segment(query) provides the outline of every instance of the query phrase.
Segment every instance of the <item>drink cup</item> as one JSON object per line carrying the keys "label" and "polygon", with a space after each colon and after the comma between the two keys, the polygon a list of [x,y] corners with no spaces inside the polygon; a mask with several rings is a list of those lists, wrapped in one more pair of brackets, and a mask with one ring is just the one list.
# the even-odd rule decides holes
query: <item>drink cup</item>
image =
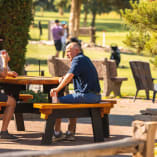
{"label": "drink cup", "polygon": [[55,91],[54,94],[52,98],[52,103],[57,103],[58,102],[57,93]]}

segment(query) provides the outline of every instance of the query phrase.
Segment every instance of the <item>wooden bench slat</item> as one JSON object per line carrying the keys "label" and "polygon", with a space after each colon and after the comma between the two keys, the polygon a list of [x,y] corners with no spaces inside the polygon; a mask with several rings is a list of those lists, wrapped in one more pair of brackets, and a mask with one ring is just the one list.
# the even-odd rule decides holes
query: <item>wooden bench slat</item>
{"label": "wooden bench slat", "polygon": [[5,106],[8,104],[5,102],[0,102],[0,107]]}
{"label": "wooden bench slat", "polygon": [[19,94],[19,99],[24,100],[22,101],[26,102],[31,99],[33,99],[33,95],[29,94]]}
{"label": "wooden bench slat", "polygon": [[61,103],[57,104],[45,103],[34,103],[34,108],[45,109],[64,109],[68,108],[66,109],[73,108],[97,108],[112,107],[113,105],[113,104],[109,102],[109,103],[107,102],[103,102],[105,103],[90,104],[59,104]]}
{"label": "wooden bench slat", "polygon": [[112,77],[111,80],[114,81],[122,81],[129,80],[127,78],[123,77]]}
{"label": "wooden bench slat", "polygon": [[101,115],[103,118],[104,114],[109,114],[110,110],[113,106],[115,103],[116,105],[116,100],[103,100],[99,103],[91,104],[69,104],[53,103],[35,103],[34,102],[33,107],[36,108],[40,109],[41,114],[41,118],[43,119],[47,119],[49,114],[53,113],[53,110],[58,109],[78,109],[95,108],[100,108],[101,110],[100,109]]}

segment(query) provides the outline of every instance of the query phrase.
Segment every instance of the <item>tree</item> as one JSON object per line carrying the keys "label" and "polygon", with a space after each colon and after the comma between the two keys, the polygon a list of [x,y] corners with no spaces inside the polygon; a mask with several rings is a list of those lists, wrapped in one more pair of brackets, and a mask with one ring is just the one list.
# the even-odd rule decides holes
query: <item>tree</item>
{"label": "tree", "polygon": [[54,3],[54,0],[33,0],[33,5],[34,7],[39,6],[47,10],[55,10],[55,7],[53,3]]}
{"label": "tree", "polygon": [[69,36],[72,37],[78,37],[79,33],[80,18],[80,12],[81,4],[82,0],[71,0],[71,8],[70,12],[69,25]]}
{"label": "tree", "polygon": [[64,8],[68,8],[70,4],[70,1],[68,0],[54,0],[54,4],[55,6],[59,11],[60,15],[63,15],[64,14],[64,10],[63,12]]}
{"label": "tree", "polygon": [[110,5],[112,9],[113,10],[117,12],[118,13],[120,13],[120,10],[125,10],[127,8],[131,8],[130,4],[130,0],[110,0]]}
{"label": "tree", "polygon": [[0,0],[0,34],[4,39],[4,41],[3,48],[6,49],[10,56],[11,60],[9,63],[10,66],[12,70],[14,70],[20,74],[21,74],[24,68],[25,60],[26,46],[28,42],[29,34],[28,35],[30,25],[32,20],[32,1],[30,0],[12,0],[14,1],[6,0]]}
{"label": "tree", "polygon": [[83,0],[83,8],[84,16],[83,25],[86,26],[87,22],[87,18],[89,11],[88,4],[88,0]]}
{"label": "tree", "polygon": [[[155,41],[157,34],[157,1],[141,1],[140,3],[136,2],[131,2],[132,9],[126,9],[123,11],[121,11],[123,19],[126,25],[129,27],[130,31],[135,32],[138,34],[139,38],[137,38],[141,40],[145,39],[143,37],[140,39],[141,34],[143,36],[147,35],[144,42],[144,47],[143,49],[148,51],[151,53],[157,54],[157,49],[156,52],[154,47],[152,46],[156,44],[150,44],[150,41],[153,42]],[[135,40],[134,39],[134,43],[138,44],[139,42]],[[132,40],[134,37],[134,33],[130,39]],[[137,47],[139,47],[138,45]],[[149,47],[149,51],[148,49]],[[157,40],[156,41],[157,43]]]}

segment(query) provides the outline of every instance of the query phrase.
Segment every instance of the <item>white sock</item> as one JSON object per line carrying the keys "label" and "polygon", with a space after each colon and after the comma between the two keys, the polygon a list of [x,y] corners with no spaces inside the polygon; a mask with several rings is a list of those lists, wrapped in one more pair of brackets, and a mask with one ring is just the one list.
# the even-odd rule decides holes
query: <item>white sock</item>
{"label": "white sock", "polygon": [[59,135],[60,133],[60,131],[54,131],[55,135]]}

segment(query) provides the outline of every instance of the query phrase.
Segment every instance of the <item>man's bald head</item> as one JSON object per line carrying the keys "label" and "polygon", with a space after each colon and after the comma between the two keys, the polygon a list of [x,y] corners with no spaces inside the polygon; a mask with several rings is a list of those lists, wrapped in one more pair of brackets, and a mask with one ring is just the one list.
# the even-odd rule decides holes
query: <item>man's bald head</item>
{"label": "man's bald head", "polygon": [[67,45],[67,48],[75,49],[79,51],[80,52],[81,51],[81,47],[80,46],[77,42],[71,42],[71,43]]}
{"label": "man's bald head", "polygon": [[66,53],[67,57],[71,60],[80,53],[81,53],[81,49],[80,45],[76,42],[71,42],[71,43],[67,45],[66,49]]}

